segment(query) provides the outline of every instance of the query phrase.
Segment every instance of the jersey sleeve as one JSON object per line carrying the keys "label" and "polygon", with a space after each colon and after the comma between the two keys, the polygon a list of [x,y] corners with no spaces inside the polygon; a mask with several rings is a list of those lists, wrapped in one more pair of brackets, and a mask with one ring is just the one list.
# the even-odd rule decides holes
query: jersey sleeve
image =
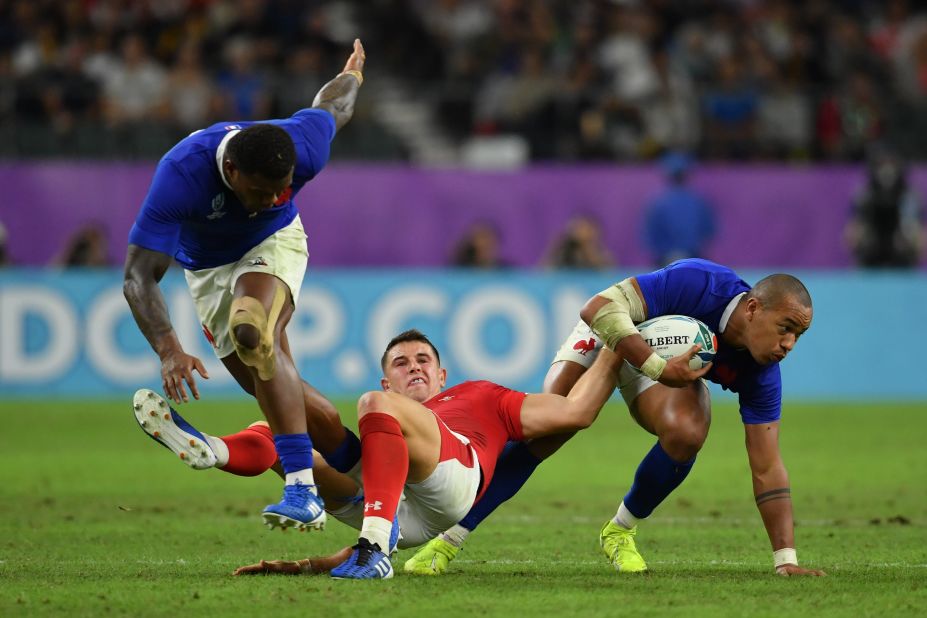
{"label": "jersey sleeve", "polygon": [[174,257],[178,247],[182,223],[190,211],[189,201],[193,193],[186,177],[173,160],[165,159],[160,162],[155,172],[151,185],[136,219],[129,233],[129,243]]}
{"label": "jersey sleeve", "polygon": [[493,383],[486,383],[486,395],[495,404],[499,417],[505,428],[508,440],[520,441],[524,439],[521,417],[521,411],[523,403],[527,395],[523,392],[515,391]]}
{"label": "jersey sleeve", "polygon": [[688,314],[686,309],[688,304],[687,299],[700,298],[703,291],[709,288],[712,274],[703,269],[680,263],[674,263],[662,269],[635,277],[646,302],[647,314],[647,319],[659,316],[678,313]]}
{"label": "jersey sleeve", "polygon": [[781,416],[781,372],[778,362],[766,367],[756,375],[750,387],[741,387],[739,394],[740,413],[744,424],[758,424],[774,422],[779,420]]}
{"label": "jersey sleeve", "polygon": [[297,158],[308,167],[308,179],[312,178],[320,172],[328,162],[330,154],[330,145],[336,133],[336,126],[334,117],[327,111],[314,108],[308,108],[299,111],[290,118],[284,121],[285,126],[299,138],[294,140],[297,151]]}

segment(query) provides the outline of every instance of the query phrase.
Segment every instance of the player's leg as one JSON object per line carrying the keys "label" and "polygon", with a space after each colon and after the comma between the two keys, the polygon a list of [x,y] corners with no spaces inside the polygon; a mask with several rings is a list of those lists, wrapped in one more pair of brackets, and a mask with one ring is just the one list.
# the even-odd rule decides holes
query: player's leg
{"label": "player's leg", "polygon": [[362,473],[364,492],[364,517],[359,539],[350,559],[332,571],[332,576],[340,578],[387,578],[393,576],[392,568],[387,553],[404,484],[425,481],[437,467],[441,451],[441,435],[437,420],[433,413],[418,402],[398,394],[386,392],[368,392],[358,400],[358,423],[360,432],[363,464]]}
{"label": "player's leg", "polygon": [[229,333],[237,356],[248,368],[253,380],[255,397],[273,432],[275,447],[285,474],[284,496],[280,503],[266,506],[263,514],[265,522],[271,527],[323,528],[325,520],[324,507],[317,494],[312,468],[312,442],[308,435],[301,381],[290,357],[284,353],[281,344],[283,331],[294,309],[293,300],[288,286],[274,275],[261,272],[242,272],[234,282],[234,293],[229,316]]}
{"label": "player's leg", "polygon": [[[536,439],[529,442],[512,442],[507,444],[498,461],[492,480],[481,499],[461,521],[430,541],[404,564],[404,572],[422,575],[438,575],[444,572],[460,550],[471,532],[502,504],[511,498],[520,490],[540,464],[554,453],[576,433],[569,432]],[[560,347],[545,377],[542,392],[566,395],[596,358],[602,345],[584,322],[580,320]]]}
{"label": "player's leg", "polygon": [[[358,465],[360,457],[360,441],[353,432],[342,424],[338,410],[320,392],[300,377],[308,433],[315,449],[321,453],[332,467],[341,472],[349,472]],[[221,359],[229,372],[244,390],[253,396],[255,392],[254,379],[249,369],[236,355],[232,354]],[[281,338],[281,349],[294,365],[285,330]]]}
{"label": "player's leg", "polygon": [[654,384],[628,366],[624,373],[633,375],[629,382],[623,382],[623,394],[632,399],[629,405],[633,417],[647,431],[657,436],[658,440],[638,466],[632,486],[613,518],[604,525],[600,535],[600,544],[611,562],[619,572],[641,572],[647,568],[634,542],[638,521],[648,517],[686,477],[694,464],[696,455],[703,445],[710,426],[710,397],[704,382],[699,381],[687,387],[677,389]]}

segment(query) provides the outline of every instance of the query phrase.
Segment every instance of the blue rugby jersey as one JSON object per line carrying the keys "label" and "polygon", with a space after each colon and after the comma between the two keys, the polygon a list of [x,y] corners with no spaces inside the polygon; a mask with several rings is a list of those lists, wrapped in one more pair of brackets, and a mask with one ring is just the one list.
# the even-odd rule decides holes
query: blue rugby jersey
{"label": "blue rugby jersey", "polygon": [[336,131],[335,120],[329,112],[317,109],[302,109],[290,118],[264,121],[281,127],[290,134],[296,148],[296,161],[292,184],[273,207],[251,217],[222,178],[217,152],[224,150],[225,139],[256,122],[219,123],[189,135],[167,152],[158,164],[148,193],[129,235],[129,243],[170,255],[189,271],[210,268],[235,262],[256,245],[293,221],[297,214],[293,199],[303,185],[317,175],[328,161],[331,141]]}
{"label": "blue rugby jersey", "polygon": [[706,379],[738,394],[742,420],[746,424],[756,424],[777,421],[781,415],[781,375],[778,362],[763,366],[757,363],[746,349],[738,350],[722,342],[720,324],[725,310],[732,301],[751,287],[730,269],[704,259],[684,259],[673,263],[660,270],[636,277],[646,302],[648,318],[672,314],[686,315],[702,321],[718,335],[718,350]]}

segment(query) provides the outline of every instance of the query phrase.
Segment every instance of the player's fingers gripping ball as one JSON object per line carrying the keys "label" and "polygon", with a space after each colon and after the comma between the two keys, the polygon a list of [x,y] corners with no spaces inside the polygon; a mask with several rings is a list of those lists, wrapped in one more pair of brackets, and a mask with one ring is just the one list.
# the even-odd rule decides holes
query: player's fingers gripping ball
{"label": "player's fingers gripping ball", "polygon": [[691,370],[699,370],[712,361],[717,351],[717,340],[716,336],[709,327],[700,321],[690,317],[681,315],[664,315],[640,323],[637,327],[640,334],[657,355],[666,360],[688,353],[693,345],[702,346],[688,363]]}

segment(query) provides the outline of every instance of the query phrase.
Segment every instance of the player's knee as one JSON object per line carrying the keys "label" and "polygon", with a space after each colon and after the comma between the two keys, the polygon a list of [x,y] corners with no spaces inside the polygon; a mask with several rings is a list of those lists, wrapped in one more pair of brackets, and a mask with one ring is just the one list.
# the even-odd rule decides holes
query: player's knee
{"label": "player's knee", "polygon": [[258,348],[260,344],[260,334],[257,328],[251,324],[239,324],[233,328],[234,338],[239,346],[250,350],[254,350]]}
{"label": "player's knee", "polygon": [[394,415],[389,404],[390,398],[390,394],[382,391],[370,391],[363,394],[358,401],[358,416],[360,417],[370,413],[378,413],[387,414],[392,416]]}
{"label": "player's knee", "polygon": [[708,426],[698,423],[684,423],[673,428],[660,438],[666,452],[676,461],[687,461],[695,457],[702,447],[707,437]]}

